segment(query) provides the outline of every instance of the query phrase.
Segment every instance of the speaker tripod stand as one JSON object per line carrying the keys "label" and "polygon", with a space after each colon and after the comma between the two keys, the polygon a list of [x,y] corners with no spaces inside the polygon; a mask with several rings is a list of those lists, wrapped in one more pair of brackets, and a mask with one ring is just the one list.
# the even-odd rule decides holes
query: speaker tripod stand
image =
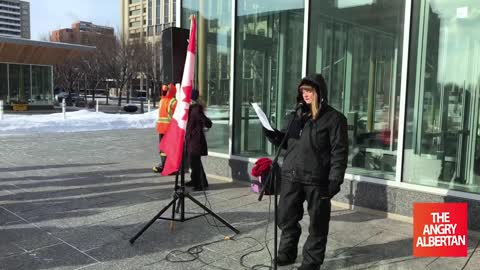
{"label": "speaker tripod stand", "polygon": [[[216,214],[210,209],[204,205],[192,196],[186,191],[185,184],[184,162],[185,152],[185,145],[184,148],[184,154],[182,158],[181,165],[181,169],[177,173],[175,179],[175,184],[174,188],[173,197],[171,201],[159,212],[133,237],[128,241],[132,244],[158,219],[174,221],[183,222],[209,214],[215,218],[236,233],[240,233],[239,231],[226,221]],[[187,198],[200,207],[205,211],[205,213],[186,218],[185,215],[185,198]],[[162,217],[162,214],[167,211],[169,207],[172,207],[172,214],[171,218]],[[179,214],[180,218],[175,218],[175,213]],[[180,186],[179,183],[179,177],[180,179]]]}

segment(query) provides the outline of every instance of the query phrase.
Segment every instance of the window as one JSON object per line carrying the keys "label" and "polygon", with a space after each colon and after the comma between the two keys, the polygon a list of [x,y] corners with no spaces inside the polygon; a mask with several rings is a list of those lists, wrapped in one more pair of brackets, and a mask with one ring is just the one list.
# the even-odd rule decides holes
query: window
{"label": "window", "polygon": [[405,182],[472,192],[480,193],[480,119],[479,115],[480,63],[480,16],[480,2],[475,0],[455,1],[451,2],[436,0],[414,1],[412,20],[413,28],[412,32],[409,77],[408,85],[403,178]]}
{"label": "window", "polygon": [[17,32],[5,30],[0,30],[1,35],[2,34],[13,35],[19,35],[19,33]]}
{"label": "window", "polygon": [[156,23],[158,26],[161,22],[160,21],[161,16],[160,13],[160,9],[161,5],[160,0],[156,0]]}
{"label": "window", "polygon": [[8,103],[8,81],[7,64],[1,63],[0,64],[0,100],[6,100]]}
{"label": "window", "polygon": [[25,65],[9,64],[9,73],[10,95],[10,102],[21,102],[28,103],[30,96],[31,92],[30,85],[30,65]]}
{"label": "window", "polygon": [[130,23],[130,27],[140,27],[141,25],[142,24],[138,21],[136,22],[134,22]]}
{"label": "window", "polygon": [[[230,74],[231,56],[231,12],[231,1],[217,0],[201,1],[205,5],[200,8],[203,10],[209,10],[209,17],[203,17],[197,16],[197,26],[201,24],[208,26],[217,21],[222,22],[221,27],[214,28],[210,27],[203,28],[206,32],[201,32],[199,27],[197,27],[197,44],[198,53],[196,54],[197,62],[195,86],[200,90],[200,97],[206,106],[206,115],[211,118],[213,125],[210,131],[206,133],[209,151],[224,153],[228,153],[229,138],[230,106],[230,77],[223,74]],[[188,18],[192,15],[198,15],[199,6],[199,1],[195,0],[184,0],[182,3],[182,28],[190,28],[190,22]],[[203,40],[206,44],[200,44]],[[205,56],[200,59],[200,55]]]}
{"label": "window", "polygon": [[176,0],[172,0],[173,2],[173,18],[172,22],[175,23],[176,21],[176,12],[175,12],[177,8],[176,5]]}
{"label": "window", "polygon": [[149,26],[152,25],[152,0],[148,0],[148,24]]}
{"label": "window", "polygon": [[17,18],[17,20],[19,19],[19,15],[18,14],[14,14],[6,13],[0,11],[0,16],[6,17]]}
{"label": "window", "polygon": [[141,15],[141,10],[139,9],[135,10],[134,10],[130,12],[130,16],[137,16]]}
{"label": "window", "polygon": [[163,12],[164,16],[164,23],[168,23],[169,21],[169,0],[164,0],[164,8]]}
{"label": "window", "polygon": [[[273,149],[264,136],[261,125],[251,105],[252,102],[257,102],[269,118],[273,125],[282,128],[283,120],[287,109],[295,106],[296,88],[301,76],[304,18],[304,1],[300,0],[279,2],[274,0],[247,0],[238,2],[236,30],[235,80],[234,87],[234,116],[233,153],[239,155],[256,157],[273,154]],[[220,27],[223,22],[215,23],[211,27]]]}
{"label": "window", "polygon": [[5,24],[0,24],[1,29],[2,28],[15,30],[19,30],[20,28],[20,26],[16,26]]}
{"label": "window", "polygon": [[395,179],[397,147],[401,65],[403,32],[404,0],[377,0],[362,4],[354,4],[350,1],[311,1],[311,13],[307,73],[322,73],[326,80],[328,89],[328,101],[331,106],[344,113],[348,121],[349,131],[349,161],[348,172],[391,180]]}
{"label": "window", "polygon": [[0,22],[8,23],[19,24],[20,22],[21,21],[17,20],[3,19],[0,19]]}
{"label": "window", "polygon": [[35,104],[51,104],[53,100],[52,93],[52,83],[51,79],[52,74],[52,70],[50,66],[32,66],[32,102]]}

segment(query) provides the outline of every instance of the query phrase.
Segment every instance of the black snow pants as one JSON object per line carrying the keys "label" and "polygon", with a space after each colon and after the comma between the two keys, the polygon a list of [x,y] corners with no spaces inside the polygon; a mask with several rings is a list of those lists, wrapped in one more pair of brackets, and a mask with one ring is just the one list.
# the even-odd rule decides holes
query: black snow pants
{"label": "black snow pants", "polygon": [[302,264],[313,265],[322,265],[325,255],[331,210],[331,205],[330,198],[324,196],[325,192],[323,187],[313,185],[309,185],[296,182],[292,182],[286,179],[282,179],[281,184],[281,190],[279,204],[279,212],[278,227],[282,230],[278,253],[287,255],[289,257],[296,258],[298,245],[301,233],[301,227],[299,223],[303,216],[304,211],[302,202],[307,201],[307,209],[310,217],[309,232],[308,236],[303,248],[303,260]]}

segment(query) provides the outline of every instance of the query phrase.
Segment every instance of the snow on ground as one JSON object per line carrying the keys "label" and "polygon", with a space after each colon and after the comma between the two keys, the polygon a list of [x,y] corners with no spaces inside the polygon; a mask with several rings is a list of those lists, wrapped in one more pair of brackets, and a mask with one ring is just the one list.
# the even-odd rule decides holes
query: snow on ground
{"label": "snow on ground", "polygon": [[86,110],[79,110],[81,111],[69,112],[66,113],[66,119],[63,118],[63,113],[35,115],[4,114],[0,122],[0,136],[16,135],[38,133],[72,132],[104,130],[125,129],[148,128],[154,128],[158,113],[157,110],[142,114],[108,114],[100,112],[93,112]]}

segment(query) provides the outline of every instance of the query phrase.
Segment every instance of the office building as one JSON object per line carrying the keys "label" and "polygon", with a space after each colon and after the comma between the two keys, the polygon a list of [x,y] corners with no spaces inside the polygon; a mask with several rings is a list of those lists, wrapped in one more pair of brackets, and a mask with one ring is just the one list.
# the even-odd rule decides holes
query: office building
{"label": "office building", "polygon": [[102,26],[96,25],[90,22],[80,21],[72,24],[71,28],[66,28],[52,31],[50,37],[50,42],[57,42],[78,44],[85,45],[94,45],[98,42],[107,39],[115,39],[113,27]]}
{"label": "office building", "polygon": [[349,165],[341,193],[335,197],[336,203],[368,208],[410,218],[413,202],[434,202],[467,201],[469,205],[469,228],[480,231],[480,110],[480,2],[476,0],[447,1],[439,0],[289,0],[209,1],[183,0],[181,4],[181,26],[189,28],[189,15],[197,14],[197,57],[196,84],[207,105],[207,114],[213,119],[213,127],[207,134],[210,154],[205,165],[209,173],[249,181],[250,169],[257,158],[274,154],[275,150],[265,137],[259,121],[250,103],[258,102],[274,126],[281,129],[285,115],[294,107],[299,79],[309,73],[323,73],[328,85],[330,104],[346,115],[349,127]]}
{"label": "office building", "polygon": [[53,108],[54,99],[53,92],[53,65],[63,63],[69,59],[74,58],[78,58],[93,51],[96,47],[92,47],[77,45],[63,44],[0,36],[0,100],[3,100],[6,107],[8,108],[14,104],[27,104],[29,108],[42,107]]}
{"label": "office building", "polygon": [[121,30],[124,36],[129,39],[138,38],[149,38],[159,36],[162,30],[175,25],[177,16],[177,0],[120,0],[121,8]]}
{"label": "office building", "polygon": [[30,39],[30,3],[25,1],[13,0],[0,0],[0,35]]}

